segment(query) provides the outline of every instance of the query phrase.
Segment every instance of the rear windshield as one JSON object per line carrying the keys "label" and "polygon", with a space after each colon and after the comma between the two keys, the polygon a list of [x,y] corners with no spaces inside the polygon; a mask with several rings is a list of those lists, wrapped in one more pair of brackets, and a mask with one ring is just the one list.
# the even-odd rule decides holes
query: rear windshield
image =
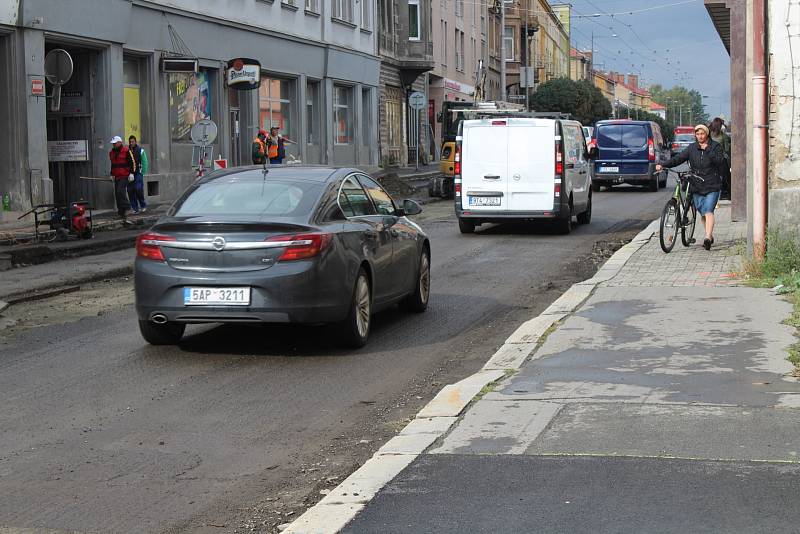
{"label": "rear windshield", "polygon": [[645,127],[641,125],[622,125],[622,147],[644,147],[647,143],[647,133]]}
{"label": "rear windshield", "polygon": [[678,142],[692,142],[695,140],[695,136],[692,134],[679,134],[675,136],[675,141]]}
{"label": "rear windshield", "polygon": [[314,182],[266,179],[262,180],[243,180],[231,177],[201,184],[190,190],[175,204],[175,216],[202,216],[206,215],[277,216],[295,217],[310,214],[320,193],[322,185]]}

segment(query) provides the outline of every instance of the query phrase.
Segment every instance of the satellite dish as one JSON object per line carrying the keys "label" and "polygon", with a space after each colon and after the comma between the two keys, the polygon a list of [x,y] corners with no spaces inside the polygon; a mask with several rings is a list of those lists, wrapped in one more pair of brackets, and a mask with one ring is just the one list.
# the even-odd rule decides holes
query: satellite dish
{"label": "satellite dish", "polygon": [[45,77],[49,83],[54,86],[51,104],[51,110],[56,111],[60,110],[61,87],[69,81],[73,73],[73,61],[70,55],[66,50],[60,49],[54,49],[47,53],[45,57],[44,64]]}
{"label": "satellite dish", "polygon": [[192,141],[196,145],[204,146],[211,145],[216,140],[218,132],[217,126],[211,119],[201,119],[193,125],[190,133]]}

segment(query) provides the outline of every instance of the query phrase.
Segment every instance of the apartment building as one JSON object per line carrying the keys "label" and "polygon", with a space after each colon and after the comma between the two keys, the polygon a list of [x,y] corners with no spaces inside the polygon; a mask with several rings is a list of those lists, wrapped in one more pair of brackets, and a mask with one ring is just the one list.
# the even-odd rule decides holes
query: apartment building
{"label": "apartment building", "polygon": [[[385,166],[406,166],[415,157],[418,143],[424,160],[430,155],[430,143],[426,143],[430,113],[421,112],[416,124],[411,122],[414,114],[408,105],[408,96],[413,92],[427,93],[425,73],[429,72],[434,66],[431,0],[378,0],[377,5],[379,23],[380,87],[379,120],[380,165]],[[366,4],[368,0],[361,0],[361,4]]]}
{"label": "apartment building", "polygon": [[509,0],[505,2],[506,8],[506,24],[502,34],[505,44],[508,99],[514,101],[525,102],[525,90],[522,86],[521,68],[528,66],[533,68],[535,85],[556,78],[570,76],[570,39],[569,30],[570,6],[565,4],[551,6],[546,0]]}
{"label": "apartment building", "polygon": [[[0,77],[0,122],[5,125],[0,132],[0,194],[10,196],[12,216],[42,202],[64,203],[84,197],[97,206],[113,206],[113,195],[107,181],[86,179],[109,176],[108,150],[111,136],[136,134],[150,156],[150,174],[144,180],[149,201],[171,201],[193,180],[191,127],[197,120],[210,118],[220,130],[213,144],[213,156],[227,159],[229,165],[250,164],[251,141],[259,129],[277,125],[295,144],[287,145],[288,154],[308,163],[372,165],[378,162],[376,122],[380,65],[373,3],[350,0],[240,0],[234,3],[187,0],[0,0],[0,70],[13,75]],[[43,79],[45,54],[55,49],[67,50],[75,67],[72,77],[61,89],[61,106],[54,110],[51,106],[53,87]],[[245,57],[260,63],[260,88],[240,91],[227,83],[228,61]],[[188,59],[177,73],[165,59]]]}
{"label": "apartment building", "polygon": [[591,51],[581,51],[571,47],[570,52],[570,78],[574,81],[579,81],[583,80],[587,81],[591,81],[591,71],[592,67],[591,62]]}
{"label": "apartment building", "polygon": [[468,0],[432,0],[433,35],[434,49],[434,67],[429,74],[428,82],[429,98],[428,112],[431,136],[435,146],[441,146],[442,138],[441,125],[436,119],[444,101],[459,102],[473,102],[475,95],[479,61],[488,67],[489,55],[489,27],[494,18],[489,16],[488,8],[484,3]]}

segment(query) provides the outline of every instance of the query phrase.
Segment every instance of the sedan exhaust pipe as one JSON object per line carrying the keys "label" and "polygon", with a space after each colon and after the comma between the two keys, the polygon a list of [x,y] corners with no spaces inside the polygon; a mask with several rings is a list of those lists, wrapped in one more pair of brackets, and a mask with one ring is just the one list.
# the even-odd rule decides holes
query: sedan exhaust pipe
{"label": "sedan exhaust pipe", "polygon": [[163,314],[158,313],[160,314],[155,314],[151,317],[151,321],[157,324],[164,324],[168,322],[168,321],[167,317]]}

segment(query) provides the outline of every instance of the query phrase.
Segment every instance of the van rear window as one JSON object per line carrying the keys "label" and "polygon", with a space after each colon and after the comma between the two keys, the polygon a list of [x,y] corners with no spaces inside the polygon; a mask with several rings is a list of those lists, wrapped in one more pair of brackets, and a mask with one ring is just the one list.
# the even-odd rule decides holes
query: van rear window
{"label": "van rear window", "polygon": [[602,147],[615,147],[619,146],[621,142],[622,130],[621,125],[602,125],[597,128],[596,137],[598,145]]}
{"label": "van rear window", "polygon": [[622,126],[622,136],[621,143],[623,147],[639,148],[645,146],[647,142],[647,133],[645,127],[641,125],[634,125],[626,124]]}

